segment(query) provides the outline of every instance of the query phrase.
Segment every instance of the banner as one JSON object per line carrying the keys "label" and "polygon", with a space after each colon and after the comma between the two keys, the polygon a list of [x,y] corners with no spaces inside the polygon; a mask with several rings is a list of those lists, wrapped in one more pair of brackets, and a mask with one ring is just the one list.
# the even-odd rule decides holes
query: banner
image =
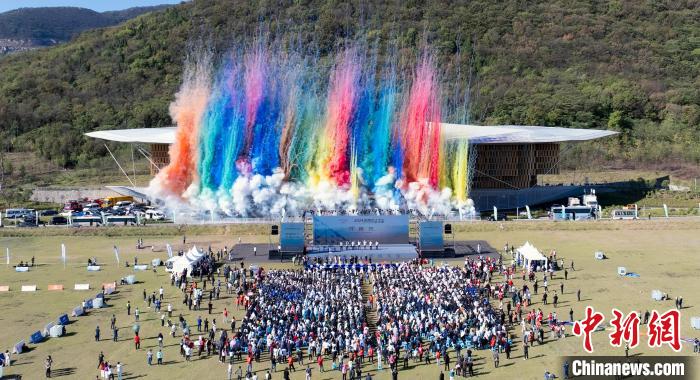
{"label": "banner", "polygon": [[285,252],[302,252],[304,249],[304,223],[281,223],[280,234],[280,242],[281,250]]}
{"label": "banner", "polygon": [[419,223],[419,246],[422,251],[444,251],[443,224],[441,221],[424,221]]}
{"label": "banner", "polygon": [[668,206],[665,204],[663,204],[663,207],[666,219],[667,218],[669,218],[669,213]]}
{"label": "banner", "polygon": [[564,220],[566,220],[566,207],[564,206],[562,206],[561,218]]}
{"label": "banner", "polygon": [[493,217],[494,221],[497,221],[498,220],[498,216],[497,207],[495,206],[493,206]]}
{"label": "banner", "polygon": [[524,206],[526,207],[527,218],[530,220],[532,219],[531,211],[530,210],[529,205]]}
{"label": "banner", "polygon": [[6,265],[10,265],[10,252],[9,248],[10,247],[6,248]]}
{"label": "banner", "polygon": [[61,257],[64,264],[64,268],[65,268],[67,259],[65,243],[64,245],[62,242],[61,247]]}
{"label": "banner", "polygon": [[313,216],[313,228],[314,244],[319,245],[334,245],[342,243],[365,241],[378,242],[382,244],[408,244],[409,222],[407,215],[385,215],[381,216],[367,215],[361,215],[357,216]]}
{"label": "banner", "polygon": [[114,251],[116,259],[118,266],[120,263],[120,261],[118,249],[116,245],[114,245]]}
{"label": "banner", "polygon": [[172,248],[170,244],[166,244],[167,254],[168,252],[168,257],[171,258],[173,257],[173,253]]}

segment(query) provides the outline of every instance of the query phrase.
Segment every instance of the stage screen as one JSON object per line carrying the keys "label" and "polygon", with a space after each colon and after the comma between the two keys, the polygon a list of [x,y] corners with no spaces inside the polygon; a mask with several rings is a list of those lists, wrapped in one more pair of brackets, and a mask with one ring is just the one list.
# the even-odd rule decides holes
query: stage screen
{"label": "stage screen", "polygon": [[286,252],[302,252],[304,248],[304,223],[281,223],[280,240],[281,251]]}
{"label": "stage screen", "polygon": [[372,216],[366,215],[364,216],[314,216],[313,220],[314,240],[314,245],[334,245],[342,242],[357,241],[361,241],[365,240],[382,244],[408,244],[409,220],[407,215],[394,215]]}
{"label": "stage screen", "polygon": [[443,223],[439,221],[425,221],[419,223],[419,246],[422,251],[444,251],[443,230]]}

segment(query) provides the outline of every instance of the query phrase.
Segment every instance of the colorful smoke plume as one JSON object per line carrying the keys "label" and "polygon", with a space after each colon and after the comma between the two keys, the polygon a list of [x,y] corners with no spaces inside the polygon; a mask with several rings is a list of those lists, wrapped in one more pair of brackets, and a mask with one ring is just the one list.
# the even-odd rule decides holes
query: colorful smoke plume
{"label": "colorful smoke plume", "polygon": [[208,54],[188,65],[181,88],[170,108],[172,118],[177,125],[176,140],[170,149],[170,164],[159,172],[150,185],[149,191],[171,207],[210,211],[231,216],[256,216],[297,215],[305,210],[362,209],[372,208],[443,213],[468,208],[468,143],[464,141],[442,141],[441,136],[442,99],[440,77],[433,57],[427,53],[418,58],[414,69],[401,74],[391,62],[378,65],[376,55],[356,47],[346,49],[335,55],[329,69],[319,70],[319,59],[278,49],[263,48],[261,44],[237,54],[232,53],[215,65]]}

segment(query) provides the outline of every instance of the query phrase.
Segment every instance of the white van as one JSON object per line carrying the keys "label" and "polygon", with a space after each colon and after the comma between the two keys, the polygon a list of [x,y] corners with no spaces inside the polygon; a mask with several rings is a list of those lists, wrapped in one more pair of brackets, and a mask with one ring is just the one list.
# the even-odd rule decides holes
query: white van
{"label": "white van", "polygon": [[113,209],[117,209],[128,206],[134,203],[131,201],[118,201],[114,207],[113,208]]}
{"label": "white van", "polygon": [[161,210],[153,209],[149,209],[145,211],[145,216],[147,219],[158,220],[163,220],[165,219],[165,215]]}

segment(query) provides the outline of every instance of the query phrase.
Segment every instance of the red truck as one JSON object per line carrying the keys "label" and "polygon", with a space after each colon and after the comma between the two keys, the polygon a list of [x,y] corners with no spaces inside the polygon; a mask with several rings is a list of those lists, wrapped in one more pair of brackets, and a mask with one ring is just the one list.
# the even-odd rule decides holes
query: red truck
{"label": "red truck", "polygon": [[83,208],[82,204],[79,201],[75,200],[71,200],[64,202],[64,205],[63,210],[66,211],[80,212]]}

